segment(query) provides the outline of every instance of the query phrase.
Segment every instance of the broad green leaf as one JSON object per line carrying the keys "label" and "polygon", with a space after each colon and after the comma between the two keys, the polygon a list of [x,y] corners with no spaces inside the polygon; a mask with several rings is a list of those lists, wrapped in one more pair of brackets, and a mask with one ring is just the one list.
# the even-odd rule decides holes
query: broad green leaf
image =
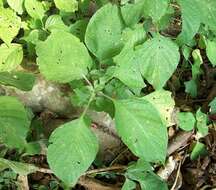
{"label": "broad green leaf", "polygon": [[138,159],[138,161],[129,166],[126,173],[126,176],[130,178],[133,178],[133,174],[135,173],[144,172],[153,172],[153,168],[150,163],[145,161],[146,160],[140,159]]}
{"label": "broad green leaf", "polygon": [[126,173],[126,177],[127,177],[132,180],[135,181],[139,182],[142,189],[151,190],[157,190],[159,189],[164,190],[168,190],[166,183],[158,176],[155,174],[153,172],[151,165],[147,162],[142,160],[138,160],[137,163],[136,163],[129,167]]}
{"label": "broad green leaf", "polygon": [[210,112],[214,114],[215,112],[216,114],[216,97],[210,102],[209,107],[210,105]]}
{"label": "broad green leaf", "polygon": [[9,45],[14,38],[18,33],[21,27],[21,18],[18,16],[17,16],[15,12],[9,8],[6,8],[0,7],[0,39],[5,42],[5,43]]}
{"label": "broad green leaf", "polygon": [[25,0],[24,5],[27,12],[32,18],[42,20],[42,19],[44,16],[46,11],[43,5],[43,3],[37,0]]}
{"label": "broad green leaf", "polygon": [[1,124],[0,131],[1,129],[0,136],[0,140],[5,144],[10,147],[17,148],[23,148],[25,141],[26,136],[29,129],[29,124],[30,124],[27,113],[23,105],[14,97],[4,96],[0,96],[0,126]]}
{"label": "broad green leaf", "polygon": [[194,126],[196,121],[193,114],[190,112],[179,112],[178,114],[177,112],[178,125],[180,128],[186,131],[190,131],[193,130]]}
{"label": "broad green leaf", "polygon": [[191,160],[195,160],[200,156],[208,155],[206,154],[208,153],[206,147],[203,143],[197,142],[192,151],[190,157]]}
{"label": "broad green leaf", "polygon": [[152,18],[153,22],[158,22],[161,18],[164,14],[165,16],[166,11],[168,7],[168,0],[145,0],[144,3],[144,14]]}
{"label": "broad green leaf", "polygon": [[212,29],[215,30],[216,28],[216,24],[215,26],[216,20],[216,1],[214,0],[204,0],[206,1],[200,0],[195,0],[194,3],[195,4],[197,4],[199,11],[198,9],[199,13],[200,17],[201,15],[201,21]]}
{"label": "broad green leaf", "polygon": [[63,83],[69,82],[76,79],[81,79],[87,72],[87,68],[91,66],[92,61],[84,44],[80,42],[78,38],[69,33],[62,31],[54,30],[45,42],[37,43],[36,49],[37,57],[37,63],[39,64],[39,68],[41,72],[47,79]]}
{"label": "broad green leaf", "polygon": [[182,20],[182,30],[180,34],[177,39],[177,41],[181,44],[186,44],[190,43],[190,42],[197,32],[198,32],[201,21],[200,18],[201,15],[196,3],[192,0],[178,0],[178,2],[181,8]]}
{"label": "broad green leaf", "polygon": [[114,62],[117,64],[114,76],[119,79],[132,90],[133,90],[134,93],[139,94],[142,88],[146,86],[143,80],[137,60],[138,58],[135,56],[134,47],[141,42],[146,38],[146,34],[142,26],[137,26],[135,30],[131,30],[129,29],[124,31],[125,33],[125,45],[123,49],[120,54],[115,57],[114,58]]}
{"label": "broad green leaf", "polygon": [[136,189],[136,183],[135,182],[131,180],[126,178],[126,181],[125,181],[121,190],[132,190]]}
{"label": "broad green leaf", "polygon": [[5,44],[1,44],[0,49],[0,72],[9,71],[15,70],[16,69],[18,65],[20,65],[23,59],[23,53],[22,46],[19,44],[17,44],[13,43],[8,46]]}
{"label": "broad green leaf", "polygon": [[65,25],[60,15],[52,15],[48,17],[45,24],[45,28],[49,31],[52,32],[52,30],[56,30],[69,31],[69,27]]}
{"label": "broad green leaf", "polygon": [[33,86],[35,81],[35,77],[34,74],[29,73],[25,72],[0,72],[0,84],[2,84],[8,86],[13,86],[21,90],[25,91],[29,91],[31,90]]}
{"label": "broad green leaf", "polygon": [[191,95],[191,97],[195,98],[196,97],[198,92],[197,91],[197,85],[196,80],[192,79],[189,81],[184,82],[185,88],[185,92]]}
{"label": "broad green leaf", "polygon": [[216,40],[212,41],[208,40],[207,43],[206,51],[207,55],[208,58],[214,67],[216,66]]}
{"label": "broad green leaf", "polygon": [[171,96],[171,92],[163,90],[159,90],[154,92],[153,92],[148,95],[143,97],[143,99],[151,103],[155,108],[158,112],[159,113],[161,118],[163,122],[167,127],[175,124],[173,120],[173,114],[175,106],[175,104],[174,100]]}
{"label": "broad green leaf", "polygon": [[24,9],[24,0],[7,0],[8,3],[11,8],[19,14],[21,15],[23,13]]}
{"label": "broad green leaf", "polygon": [[87,28],[85,38],[85,42],[89,50],[100,60],[104,60],[112,57],[118,54],[120,51],[122,47],[121,35],[123,28],[123,26],[119,11],[117,5],[107,4],[97,11],[90,20],[88,25]]}
{"label": "broad green leaf", "polygon": [[143,5],[144,1],[140,0],[142,1],[138,1],[133,4],[129,3],[128,3],[121,7],[121,10],[122,16],[126,25],[131,27],[138,23],[141,18],[143,15]]}
{"label": "broad green leaf", "polygon": [[98,151],[98,142],[96,137],[84,121],[82,117],[81,119],[74,120],[61,126],[54,131],[51,136],[49,140],[50,144],[48,148],[48,154],[47,156],[49,165],[52,170],[55,174],[57,176],[68,185],[75,185],[79,177],[89,168],[91,164],[94,160]]}
{"label": "broad green leaf", "polygon": [[171,39],[160,36],[157,36],[152,39],[150,39],[142,45],[140,47],[136,52],[136,57],[139,57],[139,61],[141,72],[144,77],[149,83],[153,85],[153,86],[156,90],[161,89],[162,89],[165,84],[167,81],[171,76],[177,67],[180,57],[178,47],[175,43],[171,41]]}
{"label": "broad green leaf", "polygon": [[157,110],[153,107],[151,103],[143,99],[137,99],[139,98],[135,99],[119,100],[114,102],[115,106],[115,119],[117,131],[123,141],[135,155],[147,161],[152,162],[165,162],[167,143],[167,134],[166,127],[163,122]]}
{"label": "broad green leaf", "polygon": [[174,7],[170,6],[168,6],[167,10],[165,15],[161,17],[162,18],[158,21],[157,25],[158,29],[158,31],[162,31],[167,29],[167,28],[170,24],[172,21],[173,17],[175,13],[175,11]]}
{"label": "broad green leaf", "polygon": [[196,118],[197,124],[196,122],[196,127],[198,131],[197,132],[198,138],[200,138],[206,136],[208,133],[207,119],[207,115],[205,113],[201,112],[200,108],[196,113]]}
{"label": "broad green leaf", "polygon": [[69,12],[74,12],[78,10],[78,1],[76,0],[54,0],[56,7],[62,11]]}
{"label": "broad green leaf", "polygon": [[126,86],[120,81],[116,79],[111,80],[106,86],[105,85],[104,91],[107,95],[113,98],[118,99],[126,99],[134,96],[134,95],[128,87]]}
{"label": "broad green leaf", "polygon": [[8,168],[12,169],[14,172],[20,175],[24,175],[24,176],[29,174],[32,173],[36,172],[39,169],[33,165],[19,162],[13,161],[8,160],[3,158],[0,158],[0,164],[4,166],[6,170],[6,168]]}
{"label": "broad green leaf", "polygon": [[153,173],[145,173],[145,174],[140,176],[139,182],[142,189],[147,190],[168,190],[168,188],[166,182],[161,179],[160,177]]}
{"label": "broad green leaf", "polygon": [[[26,141],[24,136],[22,135],[17,135],[17,126],[15,125],[11,125],[10,121],[8,122],[2,122],[0,117],[0,142],[10,148],[16,148],[22,150],[24,149],[26,145]],[[20,127],[19,125],[18,127]]]}
{"label": "broad green leaf", "polygon": [[136,61],[137,58],[136,58],[133,50],[129,50],[123,52],[116,57],[115,58],[115,62],[117,63],[116,70],[114,76],[119,79],[133,91],[134,93],[139,94],[142,88],[143,88],[146,86],[142,77],[141,73],[139,69],[139,66]]}

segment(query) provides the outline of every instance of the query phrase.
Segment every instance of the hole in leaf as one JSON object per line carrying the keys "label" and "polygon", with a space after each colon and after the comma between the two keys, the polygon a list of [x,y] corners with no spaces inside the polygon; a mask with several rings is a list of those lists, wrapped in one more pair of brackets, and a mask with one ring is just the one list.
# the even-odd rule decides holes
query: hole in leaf
{"label": "hole in leaf", "polygon": [[77,164],[81,164],[78,160],[77,163]]}

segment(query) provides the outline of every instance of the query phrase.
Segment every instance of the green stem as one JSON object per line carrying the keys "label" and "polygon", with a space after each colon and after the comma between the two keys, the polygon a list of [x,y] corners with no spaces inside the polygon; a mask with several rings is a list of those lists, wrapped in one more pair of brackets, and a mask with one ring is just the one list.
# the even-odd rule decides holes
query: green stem
{"label": "green stem", "polygon": [[102,92],[99,92],[98,95],[101,96],[102,96],[112,101],[113,102],[116,100],[111,97],[107,95]]}
{"label": "green stem", "polygon": [[88,110],[91,103],[95,97],[95,93],[93,91],[89,99],[88,103],[83,112],[81,116],[82,117],[84,117],[86,114],[87,110]]}

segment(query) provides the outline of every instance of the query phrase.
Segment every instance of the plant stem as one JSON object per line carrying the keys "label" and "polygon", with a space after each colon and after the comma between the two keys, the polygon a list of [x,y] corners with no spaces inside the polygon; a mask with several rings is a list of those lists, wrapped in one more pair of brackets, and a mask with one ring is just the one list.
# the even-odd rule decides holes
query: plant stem
{"label": "plant stem", "polygon": [[102,92],[99,92],[98,94],[99,96],[103,96],[108,99],[112,101],[113,102],[116,100],[111,97],[107,95]]}
{"label": "plant stem", "polygon": [[83,112],[81,116],[81,118],[84,117],[91,103],[95,97],[95,93],[93,91],[89,99],[88,103]]}

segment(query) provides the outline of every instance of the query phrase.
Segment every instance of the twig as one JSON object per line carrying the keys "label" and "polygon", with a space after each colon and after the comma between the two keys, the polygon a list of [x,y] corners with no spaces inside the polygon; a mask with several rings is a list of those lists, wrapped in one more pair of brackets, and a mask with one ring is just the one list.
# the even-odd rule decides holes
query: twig
{"label": "twig", "polygon": [[86,189],[91,190],[120,190],[120,188],[115,186],[115,185],[105,183],[100,181],[86,176],[83,176],[79,179],[78,184],[79,184],[86,188]]}
{"label": "twig", "polygon": [[[95,169],[87,171],[83,174],[83,176],[88,175],[99,173],[110,171],[119,170],[126,170],[127,168],[128,167],[121,165],[117,165],[119,166],[112,166],[104,168]],[[38,168],[37,171],[43,173],[53,174],[53,171],[49,169],[43,168]]]}
{"label": "twig", "polygon": [[112,162],[110,164],[111,167],[124,153],[128,151],[128,148],[125,148],[124,150],[119,153],[116,157],[117,158],[114,158]]}
{"label": "twig", "polygon": [[37,171],[42,173],[53,174],[53,171],[49,169],[43,168],[38,168]]}
{"label": "twig", "polygon": [[121,165],[117,165],[119,166],[112,166],[104,168],[94,169],[95,170],[90,170],[84,173],[84,175],[89,175],[99,173],[110,171],[119,170],[126,170],[127,168],[128,167]]}
{"label": "twig", "polygon": [[169,190],[175,190],[175,188],[177,184],[180,173],[181,163],[183,162],[180,161],[177,172],[175,180],[173,186],[172,184],[172,188]]}
{"label": "twig", "polygon": [[19,175],[18,178],[18,180],[20,187],[21,190],[29,190],[28,179],[26,175]]}

